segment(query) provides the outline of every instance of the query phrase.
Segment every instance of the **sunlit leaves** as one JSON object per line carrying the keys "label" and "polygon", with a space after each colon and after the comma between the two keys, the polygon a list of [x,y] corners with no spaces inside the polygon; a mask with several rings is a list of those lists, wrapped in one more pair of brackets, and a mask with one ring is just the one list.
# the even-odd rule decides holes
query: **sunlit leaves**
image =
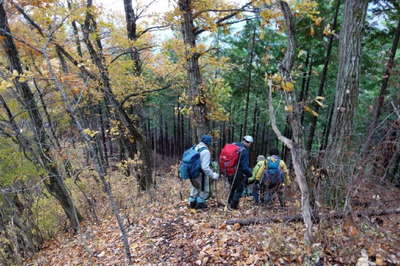
{"label": "sunlit leaves", "polygon": [[281,84],[282,91],[283,90],[287,92],[290,92],[294,90],[294,84],[292,82],[284,81]]}
{"label": "sunlit leaves", "polygon": [[285,108],[284,108],[286,112],[293,112],[293,110],[294,110],[292,105],[287,105],[289,106],[285,106]]}
{"label": "sunlit leaves", "polygon": [[318,96],[314,99],[314,102],[318,105],[323,108],[324,108],[327,106],[322,102],[326,99],[324,98],[326,97]]}
{"label": "sunlit leaves", "polygon": [[324,29],[323,32],[323,34],[327,36],[331,35],[335,33],[334,30],[331,29],[331,25],[329,24],[327,24]]}
{"label": "sunlit leaves", "polygon": [[90,129],[87,128],[83,130],[84,133],[89,136],[93,138],[94,137],[98,134],[99,134],[99,131],[94,131]]}
{"label": "sunlit leaves", "polygon": [[307,106],[304,106],[304,111],[305,111],[316,117],[319,115],[318,113],[314,111],[311,107]]}

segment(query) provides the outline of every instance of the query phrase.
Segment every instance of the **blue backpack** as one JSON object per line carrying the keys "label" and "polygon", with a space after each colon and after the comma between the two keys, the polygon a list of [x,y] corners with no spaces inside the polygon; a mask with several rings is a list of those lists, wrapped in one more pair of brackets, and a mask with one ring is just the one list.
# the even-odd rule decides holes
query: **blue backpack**
{"label": "blue backpack", "polygon": [[280,168],[280,158],[274,156],[275,161],[268,159],[267,162],[266,168],[263,175],[262,181],[261,183],[271,186],[275,186],[280,184],[284,182],[284,174],[282,170]]}
{"label": "blue backpack", "polygon": [[179,177],[184,180],[189,179],[195,178],[199,176],[201,169],[200,154],[203,150],[207,149],[207,147],[203,147],[198,150],[196,150],[194,146],[184,151],[182,158],[182,161],[179,167]]}

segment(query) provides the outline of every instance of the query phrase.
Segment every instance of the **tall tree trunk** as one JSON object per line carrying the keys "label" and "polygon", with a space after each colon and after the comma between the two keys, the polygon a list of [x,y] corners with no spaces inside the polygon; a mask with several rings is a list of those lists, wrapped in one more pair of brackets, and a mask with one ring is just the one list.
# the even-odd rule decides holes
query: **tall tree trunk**
{"label": "tall tree trunk", "polygon": [[204,91],[202,88],[203,84],[200,70],[199,61],[200,54],[196,51],[196,41],[197,37],[195,29],[196,29],[193,19],[192,0],[179,0],[178,3],[179,9],[182,13],[181,31],[183,36],[183,40],[186,48],[185,51],[187,75],[189,82],[187,91],[189,97],[189,101],[192,105],[192,116],[194,124],[196,142],[201,136],[209,131],[209,122],[207,116],[207,107],[204,100],[205,98]]}
{"label": "tall tree trunk", "polygon": [[[97,26],[95,20],[91,14],[87,12],[83,30],[84,41],[91,57],[93,64],[97,67],[100,74],[100,78],[102,83],[101,89],[105,97],[114,109],[124,127],[126,127],[129,133],[135,140],[139,147],[140,153],[140,157],[144,163],[141,166],[141,173],[139,176],[139,185],[142,190],[148,190],[153,183],[152,176],[152,167],[150,150],[148,148],[144,137],[140,130],[135,126],[135,122],[130,119],[126,111],[116,97],[112,90],[109,77],[108,70],[105,63],[105,59],[102,50],[102,46],[99,34],[96,35],[95,43],[97,47],[97,51],[89,38],[89,34],[97,31]],[[87,0],[87,6],[89,9],[92,5],[92,0]]]}
{"label": "tall tree trunk", "polygon": [[[324,94],[324,89],[327,78],[328,69],[331,57],[332,50],[334,38],[334,36],[330,34],[327,48],[327,52],[323,69],[322,71],[317,95],[319,96],[323,96]],[[309,154],[312,148],[315,132],[317,125],[318,117],[314,115],[311,119],[311,123],[309,135],[308,136],[306,148]],[[339,10],[340,8],[341,0],[337,0],[336,3],[335,13],[333,22],[332,26],[332,30],[336,30],[337,26],[337,22]],[[319,110],[319,105],[316,105],[315,110],[318,114]]]}
{"label": "tall tree trunk", "polygon": [[[123,0],[124,4],[126,23],[127,33],[128,35],[128,39],[132,41],[136,41],[138,37],[137,34],[137,25],[136,23],[138,18],[135,13],[132,6],[132,0]],[[142,63],[138,49],[132,45],[131,49],[131,53],[130,53],[132,61],[134,62],[135,68],[135,75],[137,76],[141,75],[142,71]]]}
{"label": "tall tree trunk", "polygon": [[392,69],[394,64],[394,60],[395,58],[400,37],[400,17],[395,32],[393,40],[391,49],[390,49],[388,61],[386,65],[385,70],[383,77],[379,95],[376,99],[373,111],[373,119],[369,127],[367,140],[363,146],[362,153],[365,154],[369,149],[374,131],[378,124],[380,116],[382,112],[382,109],[384,105],[385,99],[387,92],[388,83],[390,78]]}
{"label": "tall tree trunk", "polygon": [[[36,141],[38,158],[40,158],[42,165],[47,172],[48,178],[45,184],[49,192],[55,197],[62,207],[68,218],[71,223],[72,228],[77,232],[79,229],[79,224],[82,219],[82,217],[76,209],[71,196],[67,188],[64,183],[63,179],[55,165],[52,158],[50,141],[43,125],[43,121],[36,102],[30,87],[27,82],[19,82],[18,78],[14,80],[19,94],[29,115],[31,123],[34,128],[34,134]],[[9,67],[11,71],[16,70],[19,74],[23,74],[22,67],[17,49],[12,38],[9,34],[11,34],[3,2],[0,2],[0,35],[2,38],[1,42],[9,63]]]}
{"label": "tall tree trunk", "polygon": [[248,112],[250,99],[251,83],[252,73],[252,67],[254,55],[255,43],[256,30],[254,25],[254,27],[252,37],[250,52],[250,56],[248,65],[248,69],[247,86],[247,90],[245,106],[245,113],[243,129],[242,134],[243,136],[247,135],[248,116]]}
{"label": "tall tree trunk", "polygon": [[352,0],[350,1],[345,1],[344,16],[343,26],[340,32],[339,43],[339,65],[337,77],[335,100],[333,112],[331,128],[334,129],[329,131],[328,143],[324,160],[324,166],[328,167],[332,165],[338,163],[339,159],[345,159],[342,155],[346,146],[349,147],[351,136],[353,129],[353,120],[358,98],[359,82],[361,47],[362,32],[368,4],[368,0]]}

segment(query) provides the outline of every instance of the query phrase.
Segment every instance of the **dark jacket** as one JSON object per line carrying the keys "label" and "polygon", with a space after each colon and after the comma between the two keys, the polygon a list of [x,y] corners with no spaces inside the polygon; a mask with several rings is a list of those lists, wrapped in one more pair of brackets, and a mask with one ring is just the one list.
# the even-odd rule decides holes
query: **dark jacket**
{"label": "dark jacket", "polygon": [[249,151],[246,146],[243,143],[239,142],[234,143],[234,144],[240,147],[241,154],[240,156],[239,167],[239,171],[243,174],[248,177],[251,177],[252,175],[252,170],[249,166]]}

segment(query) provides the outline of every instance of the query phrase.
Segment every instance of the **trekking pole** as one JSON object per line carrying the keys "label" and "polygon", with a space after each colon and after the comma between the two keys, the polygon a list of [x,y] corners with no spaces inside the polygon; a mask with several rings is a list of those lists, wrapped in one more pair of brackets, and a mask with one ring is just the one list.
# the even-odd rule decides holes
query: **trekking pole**
{"label": "trekking pole", "polygon": [[239,167],[241,157],[242,153],[240,151],[238,161],[234,177],[232,183],[230,187],[230,189],[224,210],[226,212],[228,207],[229,201],[228,203],[231,193],[232,193],[232,189],[236,179]]}

